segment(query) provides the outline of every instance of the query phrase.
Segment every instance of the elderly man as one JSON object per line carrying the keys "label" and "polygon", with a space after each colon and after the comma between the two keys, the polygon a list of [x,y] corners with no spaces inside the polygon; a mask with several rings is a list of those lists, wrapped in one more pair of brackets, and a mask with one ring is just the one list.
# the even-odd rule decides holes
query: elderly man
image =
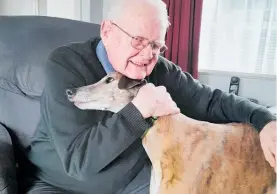
{"label": "elderly man", "polygon": [[[276,125],[275,118],[266,109],[247,100],[230,94],[226,94],[219,90],[213,90],[209,87],[201,84],[190,75],[182,72],[180,68],[159,55],[166,50],[165,37],[169,22],[165,4],[160,0],[122,0],[115,2],[116,4],[111,11],[108,18],[101,23],[101,38],[93,38],[85,42],[71,44],[58,48],[50,55],[47,66],[47,80],[41,103],[41,121],[33,138],[31,148],[28,156],[35,169],[33,176],[28,179],[31,183],[27,193],[71,193],[94,194],[149,194],[150,166],[149,161],[141,143],[140,137],[151,125],[148,118],[152,116],[158,116],[181,112],[196,119],[219,123],[228,122],[245,122],[252,123],[260,132],[261,141],[265,156],[271,165],[275,168],[275,129]],[[133,79],[141,79],[146,78],[150,83],[142,87],[135,99],[116,114],[106,111],[87,111],[78,109],[68,101],[64,93],[66,88],[78,87],[95,83],[111,71],[118,71]]]}

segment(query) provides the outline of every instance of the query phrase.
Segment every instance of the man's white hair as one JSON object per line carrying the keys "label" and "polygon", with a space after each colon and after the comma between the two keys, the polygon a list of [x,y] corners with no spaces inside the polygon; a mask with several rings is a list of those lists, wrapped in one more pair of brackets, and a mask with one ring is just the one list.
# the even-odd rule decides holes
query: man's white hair
{"label": "man's white hair", "polygon": [[144,3],[154,7],[157,9],[159,14],[160,14],[161,20],[166,28],[167,28],[171,25],[170,24],[168,16],[166,4],[161,0],[113,0],[108,7],[108,11],[105,15],[104,19],[106,20],[110,20],[112,21],[117,19],[118,18],[119,18],[126,8],[126,4],[131,3],[135,3],[136,1],[140,3]]}

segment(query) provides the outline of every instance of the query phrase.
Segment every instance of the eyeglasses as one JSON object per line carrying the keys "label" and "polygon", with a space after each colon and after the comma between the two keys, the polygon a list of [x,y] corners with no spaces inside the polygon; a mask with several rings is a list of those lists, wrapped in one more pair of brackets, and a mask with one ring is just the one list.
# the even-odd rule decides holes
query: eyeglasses
{"label": "eyeglasses", "polygon": [[157,55],[166,51],[167,49],[166,45],[161,44],[154,41],[150,41],[146,38],[139,36],[133,36],[131,35],[116,24],[115,23],[111,23],[120,29],[123,32],[127,35],[132,38],[131,42],[131,46],[136,49],[141,50],[145,48],[150,44],[151,47],[154,54],[158,54]]}

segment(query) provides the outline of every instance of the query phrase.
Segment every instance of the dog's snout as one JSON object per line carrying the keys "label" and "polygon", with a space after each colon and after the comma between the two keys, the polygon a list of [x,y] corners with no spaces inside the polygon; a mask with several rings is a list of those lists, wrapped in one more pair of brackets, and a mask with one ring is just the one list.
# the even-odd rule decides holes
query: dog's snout
{"label": "dog's snout", "polygon": [[69,98],[71,98],[75,96],[76,94],[76,92],[77,90],[73,88],[71,89],[66,89],[66,93]]}

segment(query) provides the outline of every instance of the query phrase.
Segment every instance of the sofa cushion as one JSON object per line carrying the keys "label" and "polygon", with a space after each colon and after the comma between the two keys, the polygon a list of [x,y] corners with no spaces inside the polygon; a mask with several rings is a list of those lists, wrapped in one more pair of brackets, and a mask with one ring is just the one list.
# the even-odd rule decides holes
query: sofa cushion
{"label": "sofa cushion", "polygon": [[[59,46],[73,42],[86,40],[93,36],[99,36],[99,25],[90,23],[66,19],[40,16],[0,16],[0,24],[1,28],[0,33],[0,78],[4,79],[7,81],[16,85],[23,95],[27,95],[31,97],[35,98],[40,96],[44,85],[44,78],[43,68],[47,58],[52,50]],[[2,88],[6,85],[0,85]]]}
{"label": "sofa cushion", "polygon": [[22,148],[27,148],[30,143],[30,138],[32,137],[37,125],[39,121],[40,114],[39,105],[40,107],[39,101],[26,96],[23,96],[13,91],[5,90],[0,87],[0,100],[1,98],[0,107],[0,123],[5,125],[12,130],[16,138],[18,144]]}
{"label": "sofa cushion", "polygon": [[16,168],[14,156],[13,147],[10,135],[3,125],[0,124],[0,175],[0,194],[16,194],[17,192],[17,187]]}
{"label": "sofa cushion", "polygon": [[50,53],[56,48],[71,42],[84,41],[94,36],[99,36],[100,29],[100,25],[84,22],[66,19],[52,17],[38,16],[0,16],[0,24],[1,28],[0,33],[0,110],[0,123],[4,124],[15,133],[19,140],[19,144],[23,147],[28,147],[30,138],[33,134],[40,117],[39,100],[44,87],[44,71],[45,63]]}

